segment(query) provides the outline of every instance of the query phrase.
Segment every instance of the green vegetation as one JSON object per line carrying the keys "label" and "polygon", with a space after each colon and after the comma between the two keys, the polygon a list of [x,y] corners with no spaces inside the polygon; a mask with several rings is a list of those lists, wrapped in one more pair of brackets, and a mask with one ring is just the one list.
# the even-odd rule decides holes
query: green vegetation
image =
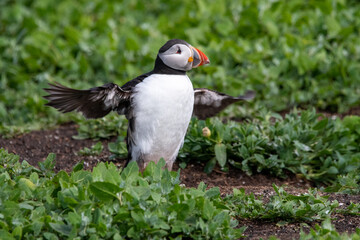
{"label": "green vegetation", "polygon": [[[39,169],[30,165],[25,161],[19,162],[19,157],[0,149],[0,222],[0,239],[32,239],[40,237],[47,239],[77,238],[96,239],[121,239],[125,238],[140,239],[148,238],[165,239],[180,239],[184,238],[201,239],[236,239],[241,237],[245,229],[244,227],[239,228],[236,218],[252,218],[271,219],[283,224],[288,221],[305,221],[324,220],[323,228],[316,227],[309,235],[302,233],[301,238],[306,239],[326,235],[340,236],[329,223],[329,217],[338,207],[337,201],[331,202],[325,197],[317,195],[315,189],[299,196],[289,194],[282,188],[274,185],[275,194],[266,204],[252,194],[248,195],[242,190],[234,189],[234,194],[221,199],[219,188],[206,189],[206,185],[202,183],[196,188],[186,188],[180,185],[180,172],[170,172],[162,169],[166,163],[162,161],[157,164],[151,163],[141,175],[136,163],[130,163],[126,169],[118,169],[115,165],[102,163],[95,167],[92,172],[82,170],[82,164],[77,164],[69,174],[61,170],[56,175],[53,171],[55,155],[51,153],[44,162],[39,163]],[[359,204],[352,204],[345,210],[340,210],[347,214],[358,214]],[[358,236],[360,232],[351,236]]]}
{"label": "green vegetation", "polygon": [[[242,190],[234,189],[233,195],[228,196],[224,199],[229,205],[234,215],[240,218],[263,219],[270,219],[274,221],[279,221],[282,225],[285,222],[295,222],[293,221],[304,222],[318,220],[326,220],[338,206],[338,201],[331,202],[327,200],[327,197],[322,197],[317,194],[316,190],[311,190],[306,194],[302,194],[299,196],[288,194],[283,188],[273,185],[276,194],[272,196],[270,200],[266,204],[260,199],[256,198],[253,194],[247,195],[243,189]],[[350,209],[349,213],[351,213]]]}
{"label": "green vegetation", "polygon": [[[15,1],[5,0],[0,3],[0,73],[0,130],[4,133],[13,133],[29,128],[38,128],[45,125],[67,120],[54,111],[44,106],[45,100],[40,97],[46,93],[42,89],[50,82],[57,81],[73,87],[84,88],[109,82],[124,83],[132,78],[152,69],[157,50],[169,38],[182,38],[203,50],[211,60],[211,66],[194,70],[190,74],[196,87],[209,87],[235,95],[251,88],[257,92],[256,100],[246,108],[246,114],[253,114],[263,107],[275,111],[288,109],[294,106],[314,106],[318,108],[342,112],[360,103],[359,87],[360,63],[360,51],[358,45],[360,6],[356,1],[337,0],[313,1],[219,1],[174,1],[170,3],[160,0],[148,2],[140,1],[124,1],[120,2],[96,0],[88,1],[21,0]],[[241,111],[234,107],[226,112],[237,116]]]}
{"label": "green vegetation", "polygon": [[305,232],[301,232],[300,236],[300,240],[320,239],[321,240],[329,239],[336,240],[356,240],[360,239],[360,229],[357,229],[356,233],[350,235],[344,234],[340,234],[336,231],[335,227],[331,224],[330,219],[328,219],[323,222],[321,226],[317,225],[316,224],[315,229],[311,229],[310,233],[306,234]]}
{"label": "green vegetation", "polygon": [[[216,163],[225,168],[227,163],[250,174],[254,172],[269,172],[278,176],[284,176],[286,171],[292,172],[301,177],[320,183],[330,183],[346,174],[352,174],[358,172],[360,168],[360,152],[358,128],[353,128],[352,123],[358,121],[360,117],[346,118],[343,122],[339,119],[332,120],[322,116],[313,111],[303,111],[299,113],[295,110],[283,118],[277,114],[265,113],[252,121],[243,123],[229,122],[224,124],[217,119],[213,119],[205,121],[192,121],[189,133],[186,138],[180,157],[183,161],[198,160],[208,161],[206,170],[210,171]],[[204,137],[201,130],[207,126],[211,132],[211,136]],[[351,178],[360,184],[359,177]],[[347,185],[344,178],[340,184]]]}
{"label": "green vegetation", "polygon": [[92,146],[90,147],[92,148],[88,148],[86,147],[82,149],[78,152],[78,154],[84,156],[97,155],[101,154],[101,153],[103,150],[103,144],[100,142],[98,142]]}
{"label": "green vegetation", "polygon": [[103,118],[97,119],[92,119],[88,120],[82,117],[75,121],[80,125],[78,129],[78,135],[74,136],[75,139],[96,139],[96,140],[109,138],[113,136],[126,136],[127,124],[124,120],[124,116],[120,116],[116,113],[112,113]]}
{"label": "green vegetation", "polygon": [[[77,139],[101,139],[119,136],[117,141],[104,146],[100,143],[81,150],[80,155],[99,155],[105,146],[113,154],[110,159],[126,156],[125,136],[127,123],[124,117],[113,113],[103,119],[87,120],[75,113],[63,114],[45,106],[46,101],[42,97],[47,83],[56,81],[71,87],[83,89],[113,81],[120,85],[137,76],[152,69],[158,48],[170,38],[182,38],[202,50],[211,59],[211,65],[194,70],[189,73],[195,87],[205,87],[235,95],[251,90],[257,91],[254,101],[229,107],[221,114],[228,119],[242,119],[238,122],[216,118],[203,121],[193,119],[179,157],[182,167],[192,160],[206,163],[205,172],[211,172],[217,164],[224,172],[233,167],[240,168],[248,174],[266,173],[281,177],[291,173],[316,183],[325,191],[352,194],[360,194],[360,116],[347,116],[342,120],[317,114],[315,109],[335,113],[342,113],[360,104],[360,4],[353,0],[269,1],[265,0],[223,1],[149,1],[127,0],[122,1],[98,0],[61,1],[49,0],[1,0],[0,6],[0,136],[10,137],[23,132],[53,126],[63,122],[74,121],[79,125]],[[302,196],[289,195],[281,187],[273,186],[276,193],[266,204],[262,199],[235,189],[234,194],[221,198],[218,189],[208,189],[202,183],[197,189],[180,187],[179,174],[160,170],[161,165],[152,165],[141,177],[134,164],[125,169],[116,169],[114,165],[99,164],[93,172],[83,171],[80,163],[70,174],[62,171],[56,174],[52,170],[55,156],[51,154],[37,169],[0,148],[0,238],[31,239],[42,236],[47,239],[68,238],[174,238],[229,238],[240,237],[244,231],[235,219],[271,219],[282,222],[324,220],[308,234],[301,233],[300,239],[359,239],[360,231],[351,235],[339,235],[328,219],[332,211],[359,216],[359,204],[351,203],[346,210],[337,208],[337,203],[317,195],[315,189]],[[284,110],[289,111],[284,117],[276,113]],[[209,128],[208,134],[203,135],[203,128]]]}
{"label": "green vegetation", "polygon": [[236,220],[232,219],[222,199],[218,187],[207,190],[205,184],[200,184],[198,188],[185,188],[180,186],[179,172],[170,172],[162,170],[166,162],[162,161],[157,165],[151,163],[141,176],[136,163],[130,163],[128,167],[122,170],[111,164],[100,163],[92,172],[82,170],[82,164],[75,166],[72,172],[68,173],[61,171],[56,174],[52,171],[54,164],[54,154],[50,154],[44,163],[40,163],[40,170],[31,166],[25,161],[19,164],[19,157],[0,149],[0,203],[0,239],[32,239],[40,237],[47,239],[73,239],[77,237],[85,239],[121,239],[125,238],[138,239],[150,238],[155,239],[180,239],[184,238],[201,239],[235,239],[241,237],[245,228],[235,228],[238,224]]}
{"label": "green vegetation", "polygon": [[[327,118],[313,110],[297,112],[295,108],[293,112],[283,117],[275,113],[267,112],[261,112],[259,116],[251,121],[241,123],[231,122],[223,123],[217,118],[200,121],[196,119],[192,120],[184,145],[179,154],[179,161],[187,162],[196,161],[203,161],[207,163],[204,170],[210,173],[217,163],[225,171],[230,167],[240,168],[250,175],[255,172],[268,172],[276,176],[283,177],[290,171],[298,176],[321,184],[331,185],[325,190],[348,193],[360,193],[360,148],[359,144],[360,136],[357,126],[360,117],[356,116],[347,117],[343,120]],[[108,149],[114,154],[111,158],[127,156],[126,145],[124,141],[126,125],[121,122],[122,117],[111,115],[103,119],[95,120],[81,121],[78,138],[102,138],[119,134],[120,136],[116,142],[109,144]],[[210,131],[210,136],[203,136],[203,130],[206,126]]]}

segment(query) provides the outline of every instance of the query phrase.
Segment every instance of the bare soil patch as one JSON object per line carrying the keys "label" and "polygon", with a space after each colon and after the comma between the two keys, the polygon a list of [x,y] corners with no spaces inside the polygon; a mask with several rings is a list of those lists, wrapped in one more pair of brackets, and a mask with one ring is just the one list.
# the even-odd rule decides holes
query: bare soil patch
{"label": "bare soil patch", "polygon": [[[104,146],[104,150],[99,156],[81,156],[76,153],[85,147],[89,148],[97,142],[93,140],[76,140],[71,137],[77,134],[75,124],[69,123],[50,130],[36,131],[10,139],[4,139],[0,138],[0,147],[6,149],[10,152],[19,155],[21,160],[25,160],[34,166],[38,166],[38,162],[45,160],[49,153],[56,153],[56,163],[55,170],[58,171],[62,170],[69,171],[80,161],[84,161],[84,168],[90,170],[101,161],[108,161],[111,154],[107,148],[107,143],[116,139],[105,140],[101,140]],[[284,185],[286,190],[292,194],[297,194],[307,192],[308,187],[313,187],[312,183],[296,177],[290,174],[287,178],[281,179],[269,175],[259,174],[249,176],[240,170],[232,168],[227,172],[223,172],[216,168],[210,175],[203,172],[204,164],[195,162],[187,165],[185,169],[181,169],[181,181],[188,187],[197,187],[201,181],[208,185],[208,187],[219,187],[222,194],[224,195],[232,193],[232,188],[244,188],[247,193],[252,193],[263,196],[265,199],[274,194],[272,184],[275,183],[279,186]],[[277,226],[276,222],[260,220],[251,220],[245,219],[240,221],[240,226],[247,226],[245,233],[248,237],[245,239],[254,239],[267,238],[271,236],[276,236],[282,239],[294,239],[298,238],[302,223],[293,223],[282,226]],[[339,232],[355,232],[356,227],[360,227],[360,216],[354,216],[335,214],[333,222]],[[332,200],[337,200],[344,208],[352,202],[360,203],[360,195],[353,195],[329,194]],[[124,166],[126,160],[117,160],[113,163],[119,167]],[[174,167],[174,171],[180,169],[177,162]],[[308,226],[314,226],[315,222],[310,222]],[[304,231],[309,228],[303,227]]]}

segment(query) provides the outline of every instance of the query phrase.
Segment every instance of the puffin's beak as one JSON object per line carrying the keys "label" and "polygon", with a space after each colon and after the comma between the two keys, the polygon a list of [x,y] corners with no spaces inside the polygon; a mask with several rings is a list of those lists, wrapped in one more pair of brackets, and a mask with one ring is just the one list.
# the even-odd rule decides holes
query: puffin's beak
{"label": "puffin's beak", "polygon": [[193,62],[193,68],[195,68],[202,65],[211,63],[210,62],[210,61],[206,55],[201,51],[193,47],[191,47],[191,48],[193,52],[193,57],[190,57],[188,61],[191,62]]}

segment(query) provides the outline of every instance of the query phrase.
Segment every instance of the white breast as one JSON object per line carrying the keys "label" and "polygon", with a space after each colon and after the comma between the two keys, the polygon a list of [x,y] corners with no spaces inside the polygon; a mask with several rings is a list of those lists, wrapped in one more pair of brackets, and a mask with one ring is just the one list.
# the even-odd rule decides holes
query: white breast
{"label": "white breast", "polygon": [[153,161],[157,162],[160,158],[164,158],[166,162],[174,162],[182,144],[190,121],[193,110],[194,98],[194,92],[192,84],[189,78],[185,75],[176,75],[154,74],[145,79],[136,86],[132,100],[133,113],[135,118],[134,132],[132,133],[134,145],[132,148],[132,160],[137,160],[141,156],[147,166],[148,161]]}

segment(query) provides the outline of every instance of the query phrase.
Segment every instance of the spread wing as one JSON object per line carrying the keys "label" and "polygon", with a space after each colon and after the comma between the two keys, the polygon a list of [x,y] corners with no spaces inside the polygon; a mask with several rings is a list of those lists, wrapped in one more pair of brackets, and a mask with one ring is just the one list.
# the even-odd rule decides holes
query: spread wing
{"label": "spread wing", "polygon": [[74,111],[82,112],[86,118],[100,118],[106,115],[111,111],[116,111],[120,114],[124,114],[128,117],[131,96],[133,88],[153,73],[152,71],[137,77],[126,83],[121,87],[113,83],[108,83],[102,86],[93,88],[86,90],[77,90],[66,87],[58,83],[50,84],[50,87],[43,89],[49,93],[49,95],[43,97],[50,101],[45,105],[53,107],[64,113]]}
{"label": "spread wing", "polygon": [[69,88],[57,83],[53,84],[49,84],[49,88],[43,89],[50,94],[43,97],[50,101],[45,105],[53,107],[64,113],[74,111],[80,111],[87,118],[100,118],[106,115],[113,110],[117,110],[121,114],[125,114],[130,101],[131,90],[124,90],[114,83],[109,83],[102,86],[93,88],[86,90],[78,90]]}
{"label": "spread wing", "polygon": [[237,102],[241,100],[249,100],[253,99],[255,95],[255,91],[248,91],[242,96],[234,97],[221,93],[211,90],[203,88],[195,88],[194,91],[194,106],[193,115],[202,120],[214,116],[221,111],[231,104]]}

